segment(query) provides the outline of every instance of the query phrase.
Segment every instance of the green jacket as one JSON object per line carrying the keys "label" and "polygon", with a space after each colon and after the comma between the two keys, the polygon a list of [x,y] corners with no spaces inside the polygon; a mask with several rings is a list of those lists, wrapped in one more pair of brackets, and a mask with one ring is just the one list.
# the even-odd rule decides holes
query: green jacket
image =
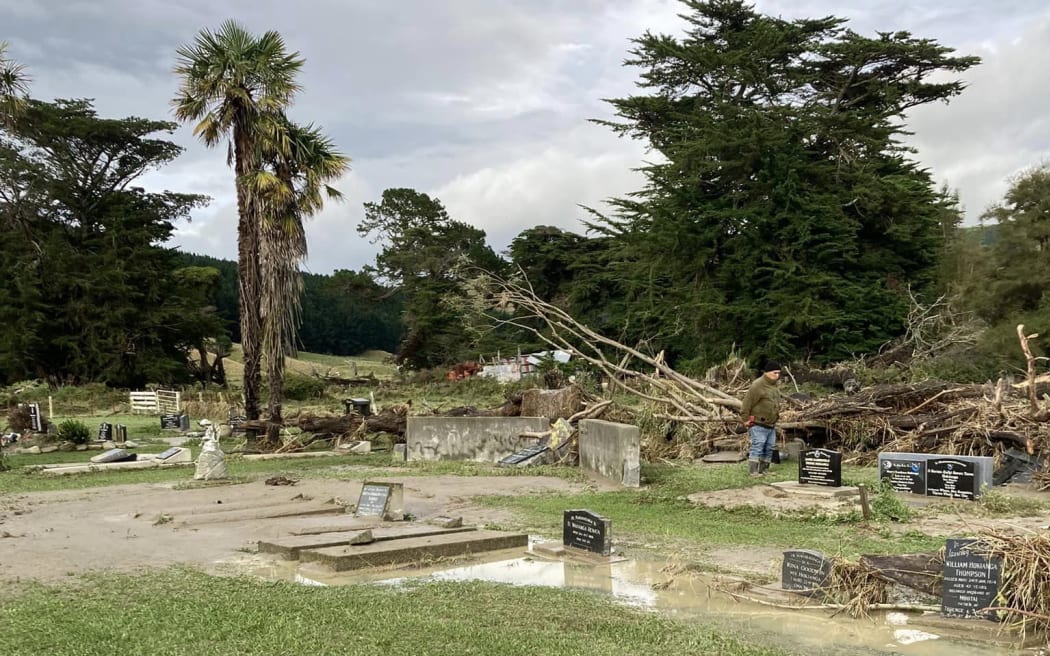
{"label": "green jacket", "polygon": [[779,408],[780,394],[775,381],[771,381],[763,374],[752,383],[742,402],[741,412],[742,420],[746,423],[750,416],[754,416],[756,423],[767,426],[774,426],[779,417]]}

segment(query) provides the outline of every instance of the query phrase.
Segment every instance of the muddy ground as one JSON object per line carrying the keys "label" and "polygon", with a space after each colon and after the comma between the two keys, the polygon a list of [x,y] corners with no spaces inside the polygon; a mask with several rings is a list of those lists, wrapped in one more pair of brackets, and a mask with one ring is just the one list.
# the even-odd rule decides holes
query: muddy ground
{"label": "muddy ground", "polygon": [[[230,573],[253,553],[259,540],[287,536],[293,531],[336,525],[347,518],[345,507],[358,501],[362,481],[304,479],[292,485],[266,485],[263,480],[247,483],[195,486],[187,469],[187,480],[180,483],[122,485],[94,489],[22,494],[0,499],[0,582],[23,579],[56,580],[94,570],[126,571],[188,563],[214,573]],[[404,483],[404,509],[419,521],[439,515],[462,517],[465,524],[481,525],[514,523],[508,511],[479,505],[473,500],[480,495],[566,493],[617,488],[609,482],[572,483],[561,479],[541,477],[388,477],[375,479]],[[713,506],[761,505],[776,512],[792,513],[806,508],[819,512],[838,512],[853,507],[854,502],[786,496],[774,488],[760,485],[748,488],[696,493],[688,498],[695,503]],[[950,505],[921,519],[923,532],[948,536],[992,528],[1022,531],[1044,531],[1050,524],[1050,513],[1014,518],[983,518],[956,511]],[[715,549],[700,559],[722,569],[775,577],[782,550],[772,548]],[[293,515],[277,518],[260,517],[277,508],[286,509]],[[901,523],[898,530],[915,530],[915,523]],[[1021,489],[1010,489],[1008,494],[1034,494]],[[1050,499],[1050,494],[1038,493],[1042,500]],[[929,502],[916,498],[916,506]],[[306,515],[320,510],[337,511]]]}
{"label": "muddy ground", "polygon": [[[253,517],[276,507],[300,508],[305,512],[355,503],[360,495],[361,481],[302,480],[293,485],[271,486],[261,481],[186,489],[186,483],[124,485],[85,490],[19,494],[0,500],[0,581],[21,579],[54,580],[92,570],[134,570],[189,563],[219,574],[238,557],[255,551],[258,540],[286,536],[290,531],[331,525],[348,516],[344,513],[276,518]],[[373,479],[404,483],[405,510],[420,520],[439,515],[461,516],[465,524],[499,524],[508,519],[505,511],[479,506],[471,500],[480,495],[579,491],[594,486],[541,477],[441,477],[388,477]]]}

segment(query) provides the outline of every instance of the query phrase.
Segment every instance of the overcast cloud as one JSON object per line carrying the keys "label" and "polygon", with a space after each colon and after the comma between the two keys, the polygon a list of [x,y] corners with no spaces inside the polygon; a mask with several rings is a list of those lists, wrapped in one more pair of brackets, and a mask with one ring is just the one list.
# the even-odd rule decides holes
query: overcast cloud
{"label": "overcast cloud", "polygon": [[[348,200],[329,207],[309,224],[309,270],[324,274],[338,268],[359,268],[373,259],[376,250],[355,233],[364,202],[374,201],[388,187],[412,187],[440,197],[453,217],[485,229],[492,247],[501,251],[523,228],[544,223],[582,232],[580,208],[640,188],[642,178],[632,170],[646,157],[641,144],[621,139],[586,119],[610,116],[602,99],[630,94],[638,72],[621,66],[631,39],[647,30],[678,33],[682,5],[672,0],[303,0],[297,4],[264,0],[0,0],[0,39],[11,42],[10,55],[28,66],[36,98],[92,97],[102,115],[170,118],[169,101],[178,85],[172,70],[175,47],[191,41],[199,29],[233,18],[255,32],[276,28],[307,60],[302,79],[305,89],[291,113],[296,120],[320,124],[352,162],[352,172],[338,184]],[[1043,0],[886,0],[758,0],[758,10],[791,18],[835,15],[851,19],[850,27],[863,34],[904,29],[985,61],[964,76],[970,88],[950,104],[916,108],[910,121],[917,158],[940,180],[959,190],[970,224],[1006,190],[1010,176],[1045,159],[1050,150],[1050,8]],[[184,250],[235,260],[235,203],[232,174],[225,166],[225,149],[205,150],[184,126],[173,137],[187,152],[170,166],[145,178],[146,187],[208,194],[215,200],[179,228],[174,243]]]}

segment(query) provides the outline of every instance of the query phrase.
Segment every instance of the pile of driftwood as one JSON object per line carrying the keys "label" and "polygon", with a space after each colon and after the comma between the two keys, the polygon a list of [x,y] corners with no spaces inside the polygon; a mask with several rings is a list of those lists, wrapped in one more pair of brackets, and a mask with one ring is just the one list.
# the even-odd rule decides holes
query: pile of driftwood
{"label": "pile of driftwood", "polygon": [[893,451],[996,456],[1011,448],[1034,454],[1045,439],[1050,438],[1050,427],[1041,417],[1033,415],[1027,402],[1002,381],[994,385],[960,385],[931,379],[916,385],[882,385],[864,389],[853,395],[834,395],[815,402],[802,402],[784,412],[780,426],[788,438],[799,437],[809,444],[821,445],[855,453],[860,460],[872,459],[881,450]]}
{"label": "pile of driftwood", "polygon": [[[815,401],[802,394],[792,396],[792,375],[782,377],[786,404],[779,424],[787,438],[800,438],[807,444],[854,452],[860,461],[873,459],[877,451],[890,450],[997,456],[1011,447],[1035,454],[1050,435],[1047,411],[1038,397],[1035,362],[1027,343],[1036,335],[1026,335],[1023,326],[1018,326],[1018,334],[1028,366],[1028,381],[1019,387],[1002,382],[986,385],[960,385],[939,380],[910,385],[879,385],[862,390],[856,378],[839,371],[827,373],[828,379],[842,385],[843,392]],[[750,377],[739,365],[699,381],[671,369],[660,353],[654,356],[645,353],[641,345],[631,347],[595,332],[558,307],[537,297],[527,283],[484,273],[472,284],[471,293],[476,310],[497,324],[509,324],[528,331],[554,349],[571,352],[576,360],[599,370],[610,384],[647,402],[647,419],[663,422],[659,430],[649,432],[650,444],[643,445],[643,455],[652,455],[661,437],[663,448],[685,436],[692,457],[711,451],[715,442],[743,431],[737,412]]]}

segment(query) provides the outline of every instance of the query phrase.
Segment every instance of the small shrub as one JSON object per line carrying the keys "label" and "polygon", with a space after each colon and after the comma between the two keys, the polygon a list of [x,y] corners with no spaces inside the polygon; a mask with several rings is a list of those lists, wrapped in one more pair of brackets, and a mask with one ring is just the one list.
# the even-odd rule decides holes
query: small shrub
{"label": "small shrub", "polygon": [[913,517],[914,512],[900,497],[887,481],[883,481],[877,489],[875,496],[871,499],[870,506],[874,519],[878,520],[907,521]]}
{"label": "small shrub", "polygon": [[1039,515],[1044,509],[1043,503],[1036,499],[1010,496],[998,490],[986,490],[980,499],[979,504],[984,513],[990,515],[1013,516],[1032,516]]}
{"label": "small shrub", "polygon": [[304,401],[319,398],[323,396],[326,388],[325,382],[317,378],[293,374],[286,374],[284,382],[284,398],[289,400]]}
{"label": "small shrub", "polygon": [[89,441],[91,434],[90,430],[87,425],[82,422],[71,419],[63,422],[58,426],[58,438],[62,441],[68,441],[77,444],[85,444]]}

